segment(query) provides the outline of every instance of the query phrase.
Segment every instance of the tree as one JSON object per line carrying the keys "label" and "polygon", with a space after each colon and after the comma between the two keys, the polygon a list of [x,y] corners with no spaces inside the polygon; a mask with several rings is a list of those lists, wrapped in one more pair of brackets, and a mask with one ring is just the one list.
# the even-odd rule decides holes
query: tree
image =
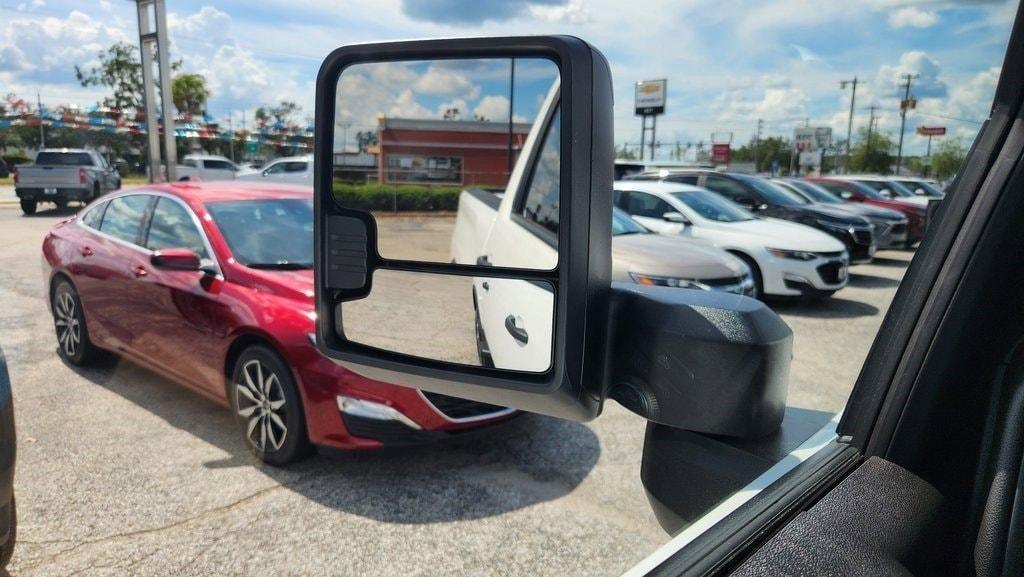
{"label": "tree", "polygon": [[185,73],[174,77],[172,83],[172,96],[175,106],[179,112],[195,116],[201,115],[205,112],[207,100],[210,96],[210,91],[207,86],[205,78],[201,74]]}
{"label": "tree", "polygon": [[288,101],[281,101],[277,106],[259,106],[254,114],[257,125],[261,127],[266,127],[273,118],[275,125],[288,126],[292,121],[292,116],[301,110],[300,106],[294,102]]}
{"label": "tree", "polygon": [[891,173],[892,155],[895,144],[888,135],[877,131],[870,131],[866,128],[862,128],[858,133],[858,141],[851,151],[848,167],[851,172],[860,172],[886,174]]}
{"label": "tree", "polygon": [[943,141],[937,148],[936,152],[931,156],[931,164],[932,174],[940,180],[945,181],[956,175],[964,161],[967,154],[967,150],[957,139],[949,139]]}
{"label": "tree", "polygon": [[[85,71],[76,64],[74,73],[82,86],[104,86],[112,90],[112,95],[105,98],[101,103],[106,107],[118,109],[133,108],[139,110],[144,109],[144,102],[142,76],[142,67],[137,46],[126,42],[117,42],[107,49],[98,53],[99,66]],[[181,65],[181,60],[171,63],[171,72],[178,70]]]}
{"label": "tree", "polygon": [[762,172],[770,171],[774,160],[778,162],[780,169],[789,169],[792,153],[792,144],[786,137],[763,137],[759,141],[753,138],[749,143],[734,150],[732,154],[732,160],[736,162],[756,162],[756,172]]}
{"label": "tree", "polygon": [[376,132],[368,130],[366,131],[361,131],[357,132],[356,136],[359,152],[367,152],[369,148],[378,144],[378,137]]}
{"label": "tree", "polygon": [[443,114],[443,120],[457,120],[460,114],[460,110],[456,107],[451,108],[447,108]]}

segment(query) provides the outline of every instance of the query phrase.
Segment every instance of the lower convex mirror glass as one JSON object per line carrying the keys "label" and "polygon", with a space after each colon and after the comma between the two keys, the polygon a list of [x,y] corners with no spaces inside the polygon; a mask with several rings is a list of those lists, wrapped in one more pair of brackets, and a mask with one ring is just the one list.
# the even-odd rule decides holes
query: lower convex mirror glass
{"label": "lower convex mirror glass", "polygon": [[342,303],[339,316],[346,338],[356,343],[422,358],[459,364],[537,373],[547,371],[551,364],[554,303],[554,290],[548,282],[513,279],[464,276],[379,269],[373,273],[372,288],[368,298]]}

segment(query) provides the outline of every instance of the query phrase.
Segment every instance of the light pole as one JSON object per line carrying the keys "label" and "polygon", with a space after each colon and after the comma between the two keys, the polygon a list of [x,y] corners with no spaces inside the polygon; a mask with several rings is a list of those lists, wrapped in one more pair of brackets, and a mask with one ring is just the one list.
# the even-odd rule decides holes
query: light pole
{"label": "light pole", "polygon": [[145,109],[149,152],[150,172],[149,178],[151,182],[163,182],[163,175],[160,170],[160,152],[159,121],[157,117],[156,84],[153,73],[154,49],[156,53],[160,86],[160,96],[164,130],[164,142],[167,176],[170,181],[176,180],[177,150],[176,152],[174,107],[171,94],[170,61],[168,51],[167,24],[165,0],[133,0],[137,8],[143,83],[143,98]]}

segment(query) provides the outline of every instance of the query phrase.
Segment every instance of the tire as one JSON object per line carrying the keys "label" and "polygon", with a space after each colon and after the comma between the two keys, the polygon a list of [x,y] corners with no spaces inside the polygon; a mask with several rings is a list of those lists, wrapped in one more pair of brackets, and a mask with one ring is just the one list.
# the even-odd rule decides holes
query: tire
{"label": "tire", "polygon": [[16,543],[17,529],[17,525],[16,502],[13,496],[10,505],[10,529],[8,539],[6,543],[0,545],[0,571],[6,568],[13,554]]}
{"label": "tire", "polygon": [[35,214],[37,207],[37,201],[33,200],[21,199],[20,204],[21,209],[24,215],[29,216]]}
{"label": "tire", "polygon": [[58,352],[62,359],[74,366],[86,366],[95,360],[98,355],[98,349],[91,343],[86,325],[81,302],[77,292],[67,279],[61,278],[57,282],[52,294],[51,302],[55,329],[58,340]]}
{"label": "tire", "polygon": [[58,210],[62,210],[66,209],[69,203],[68,199],[64,198],[60,198],[53,200]]}
{"label": "tire", "polygon": [[94,200],[100,197],[102,193],[99,183],[94,184],[94,185],[91,197],[90,196],[89,201]]}
{"label": "tire", "polygon": [[300,459],[309,454],[311,449],[306,432],[305,420],[301,400],[289,367],[276,352],[264,345],[254,345],[244,350],[236,362],[229,387],[231,406],[245,442],[255,457],[270,465],[280,467]]}
{"label": "tire", "polygon": [[746,263],[750,269],[754,280],[754,293],[753,298],[763,301],[765,297],[764,290],[763,277],[759,267],[752,257],[742,253],[729,251],[731,252],[729,253],[738,258]]}

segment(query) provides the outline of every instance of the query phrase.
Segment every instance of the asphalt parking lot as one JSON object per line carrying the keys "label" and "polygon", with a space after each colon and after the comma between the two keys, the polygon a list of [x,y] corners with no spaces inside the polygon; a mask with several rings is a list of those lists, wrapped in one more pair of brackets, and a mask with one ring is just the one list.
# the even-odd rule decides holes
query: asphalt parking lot
{"label": "asphalt parking lot", "polygon": [[[262,466],[249,456],[229,412],[130,363],[113,361],[90,370],[73,370],[59,360],[41,279],[39,246],[47,230],[66,213],[43,210],[36,217],[24,218],[16,207],[0,206],[0,343],[6,352],[13,383],[19,439],[16,487],[19,516],[19,543],[10,570],[11,575],[471,575],[618,575],[668,540],[650,511],[638,478],[645,422],[611,403],[597,421],[582,425],[528,414],[501,428],[450,443],[416,449],[365,454],[321,454],[283,471]],[[789,404],[832,411],[841,409],[883,315],[913,253],[883,250],[874,264],[853,267],[850,286],[826,302],[774,304],[796,333]],[[442,246],[435,224],[388,218],[388,227],[420,231],[419,247]]]}

